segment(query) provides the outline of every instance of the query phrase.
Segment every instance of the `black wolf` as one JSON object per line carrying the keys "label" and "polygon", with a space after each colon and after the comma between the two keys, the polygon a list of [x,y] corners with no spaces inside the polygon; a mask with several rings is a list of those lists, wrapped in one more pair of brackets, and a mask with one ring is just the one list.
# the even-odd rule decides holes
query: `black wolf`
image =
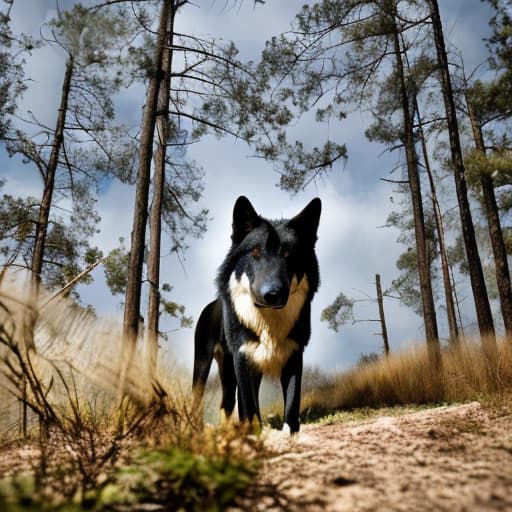
{"label": "black wolf", "polygon": [[219,270],[217,278],[218,298],[206,306],[199,318],[195,333],[195,354],[193,376],[194,395],[198,400],[202,397],[213,357],[217,360],[222,387],[221,413],[228,417],[233,413],[235,398],[237,388],[239,420],[253,422],[256,418],[261,425],[258,392],[263,374],[280,378],[283,393],[285,410],[283,429],[295,434],[299,429],[299,413],[304,349],[310,337],[310,312],[312,299],[319,285],[319,269],[314,249],[321,210],[321,200],[315,197],[298,215],[289,220],[270,221],[259,216],[247,198],[242,196],[236,200],[233,213],[232,245]]}

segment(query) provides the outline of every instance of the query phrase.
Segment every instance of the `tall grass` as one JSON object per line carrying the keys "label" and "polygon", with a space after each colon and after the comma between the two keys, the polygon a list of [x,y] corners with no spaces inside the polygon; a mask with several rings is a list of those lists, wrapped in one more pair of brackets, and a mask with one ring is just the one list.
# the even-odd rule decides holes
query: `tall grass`
{"label": "tall grass", "polygon": [[[122,509],[127,506],[136,508],[139,502],[172,509],[184,508],[190,510],[223,509],[248,485],[254,469],[253,461],[261,442],[247,435],[243,426],[229,425],[210,428],[203,423],[202,416],[189,398],[189,380],[176,365],[168,361],[161,361],[156,375],[149,373],[143,340],[139,340],[132,361],[124,360],[125,348],[119,321],[102,320],[65,298],[55,299],[42,289],[35,297],[26,279],[0,271],[0,433],[6,439],[24,436],[23,443],[29,443],[36,449],[26,476],[0,478],[0,510],[83,510]],[[25,434],[19,429],[19,403],[25,403],[33,420]]]}
{"label": "tall grass", "polygon": [[442,350],[442,368],[434,372],[429,364],[426,347],[416,346],[410,349],[373,362],[361,365],[350,371],[337,376],[330,383],[316,388],[304,396],[302,412],[304,418],[314,418],[328,411],[339,409],[351,409],[361,407],[373,407],[440,402],[457,402],[481,398],[482,396],[506,394],[512,392],[512,341],[504,339],[499,343],[497,355],[491,361],[480,343],[473,341],[462,341],[455,347]]}

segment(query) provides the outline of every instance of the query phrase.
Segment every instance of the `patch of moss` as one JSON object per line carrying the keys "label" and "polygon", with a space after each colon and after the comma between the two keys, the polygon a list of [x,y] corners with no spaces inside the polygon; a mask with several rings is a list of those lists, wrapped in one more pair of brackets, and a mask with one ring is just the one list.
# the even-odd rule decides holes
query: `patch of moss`
{"label": "patch of moss", "polygon": [[147,503],[156,503],[166,507],[181,508],[188,510],[222,510],[234,501],[237,495],[241,494],[249,484],[255,472],[254,463],[236,462],[221,458],[210,459],[176,448],[142,451],[137,455],[129,466],[121,468],[99,493],[98,502],[101,506],[120,504]]}

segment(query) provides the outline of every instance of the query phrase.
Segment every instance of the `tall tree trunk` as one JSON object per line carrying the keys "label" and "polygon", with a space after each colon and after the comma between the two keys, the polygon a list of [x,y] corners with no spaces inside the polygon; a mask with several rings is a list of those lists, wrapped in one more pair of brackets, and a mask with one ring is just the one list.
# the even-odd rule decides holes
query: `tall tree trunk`
{"label": "tall tree trunk", "polygon": [[376,273],[376,286],[377,298],[379,310],[379,316],[381,325],[385,356],[388,357],[390,353],[388,336],[386,323],[384,311],[382,290],[381,285],[380,275]]}
{"label": "tall tree trunk", "polygon": [[157,106],[157,135],[155,157],[155,168],[153,178],[153,195],[150,212],[150,245],[147,265],[149,286],[149,294],[147,326],[147,338],[149,358],[149,371],[152,376],[156,370],[158,347],[160,292],[161,219],[163,197],[165,181],[166,153],[169,136],[169,101],[171,80],[170,76],[172,65],[172,47],[173,41],[175,9],[173,4],[169,13],[166,32],[166,41],[162,61],[162,70],[164,77],[160,85]]}
{"label": "tall tree trunk", "polygon": [[417,97],[414,98],[415,107],[418,119],[418,131],[421,141],[422,150],[425,167],[428,177],[435,220],[438,237],[445,296],[445,300],[449,332],[449,341],[450,345],[454,345],[458,343],[459,339],[459,335],[454,302],[452,280],[451,281],[450,269],[445,240],[445,233],[440,205],[437,196],[436,189],[427,149],[425,135],[423,130],[422,121],[418,106]]}
{"label": "tall tree trunk", "polygon": [[71,88],[71,84],[74,68],[74,58],[69,54],[66,65],[64,79],[62,87],[61,98],[55,130],[52,145],[52,149],[46,171],[43,193],[41,201],[36,229],[35,240],[31,266],[34,282],[39,285],[41,279],[47,232],[54,188],[55,178],[60,153],[64,138],[65,121],[68,107],[68,101]]}
{"label": "tall tree trunk", "polygon": [[[486,216],[492,247],[495,265],[495,269],[501,309],[506,334],[508,339],[512,340],[512,291],[511,282],[506,250],[500,220],[498,207],[494,190],[493,178],[486,172],[484,171],[480,173],[480,179]],[[476,150],[482,155],[486,153],[482,130],[476,116],[471,102],[466,94],[466,103],[473,133]]]}
{"label": "tall tree trunk", "polygon": [[[145,238],[148,212],[149,189],[151,174],[151,165],[153,153],[153,146],[157,109],[157,102],[160,85],[164,77],[162,67],[167,25],[172,4],[172,0],[162,0],[154,58],[146,95],[146,103],[142,120],[134,212],[127,285],[125,299],[123,328],[127,347],[124,364],[129,365],[134,352],[140,321],[140,311],[142,280],[145,246]],[[120,381],[124,380],[123,374]]]}
{"label": "tall tree trunk", "polygon": [[462,154],[455,106],[440,14],[437,0],[430,0],[433,32],[437,55],[443,97],[445,105],[455,183],[461,221],[461,225],[464,241],[477,317],[481,337],[488,356],[494,360],[496,353],[496,339],[491,310],[475,235],[473,222],[469,204],[465,171]]}
{"label": "tall tree trunk", "polygon": [[[45,174],[43,190],[36,227],[34,244],[31,263],[33,300],[37,298],[41,281],[47,234],[55,182],[55,178],[64,137],[65,122],[68,108],[69,97],[74,69],[74,57],[69,53],[66,64],[64,78],[61,93],[61,97],[56,124],[53,136],[52,147]],[[30,357],[29,352],[36,349],[33,336],[36,320],[36,311],[29,307],[27,314],[28,315],[25,342],[26,357]],[[22,401],[21,408],[21,426],[24,439],[27,434],[28,411],[26,401]],[[26,377],[23,375],[22,394],[26,398],[27,387]]]}
{"label": "tall tree trunk", "polygon": [[408,175],[413,211],[417,258],[422,303],[426,338],[429,358],[433,368],[437,369],[441,368],[441,356],[435,307],[432,288],[430,266],[428,257],[424,221],[424,216],[417,158],[415,147],[413,124],[413,114],[410,108],[411,104],[407,89],[402,58],[402,50],[400,42],[398,28],[396,24],[396,6],[392,0],[393,4],[391,18],[396,64],[396,69],[400,82],[400,92],[404,122],[403,127],[403,133],[406,156]]}

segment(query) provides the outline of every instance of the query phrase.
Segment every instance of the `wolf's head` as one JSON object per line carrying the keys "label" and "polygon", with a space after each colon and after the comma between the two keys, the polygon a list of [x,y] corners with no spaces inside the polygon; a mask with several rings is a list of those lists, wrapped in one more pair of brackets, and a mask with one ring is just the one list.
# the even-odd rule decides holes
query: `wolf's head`
{"label": "wolf's head", "polygon": [[290,295],[294,294],[301,283],[314,294],[318,285],[318,268],[314,251],[321,209],[321,202],[319,198],[313,199],[303,210],[290,220],[270,221],[263,218],[257,213],[247,198],[242,196],[237,199],[234,207],[233,216],[232,247],[224,271],[230,281],[234,279],[239,290],[244,293],[249,293],[256,307],[277,309],[285,307],[288,302]]}

